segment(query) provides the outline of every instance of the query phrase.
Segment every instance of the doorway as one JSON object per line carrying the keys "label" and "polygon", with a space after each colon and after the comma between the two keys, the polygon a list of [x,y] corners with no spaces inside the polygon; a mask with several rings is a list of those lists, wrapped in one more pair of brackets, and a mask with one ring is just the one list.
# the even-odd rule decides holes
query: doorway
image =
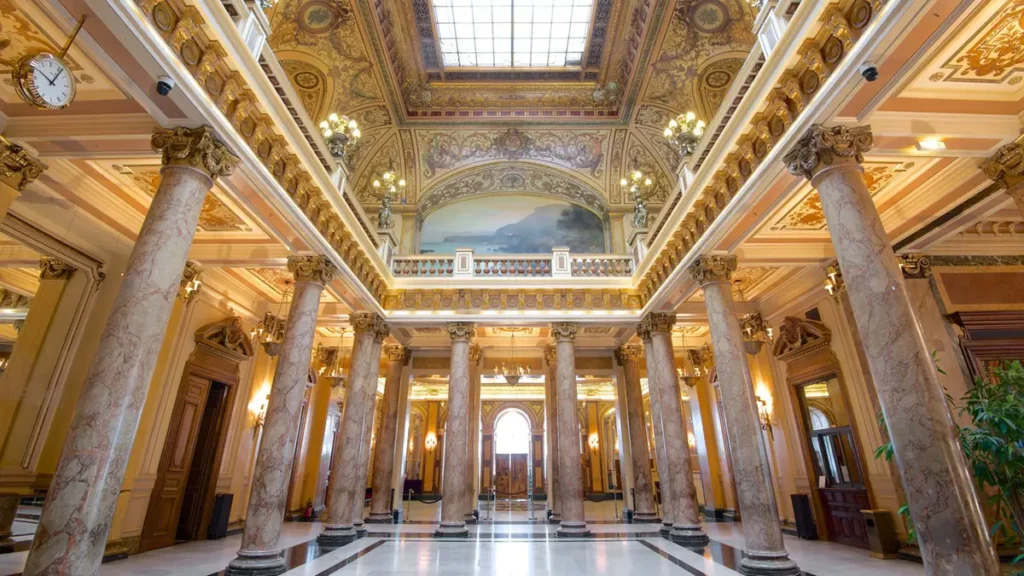
{"label": "doorway", "polygon": [[527,510],[532,493],[530,489],[532,485],[531,446],[532,433],[529,421],[519,410],[510,409],[499,415],[495,423],[494,444],[495,448],[494,459],[495,463],[494,484],[498,502],[504,501],[506,510]]}

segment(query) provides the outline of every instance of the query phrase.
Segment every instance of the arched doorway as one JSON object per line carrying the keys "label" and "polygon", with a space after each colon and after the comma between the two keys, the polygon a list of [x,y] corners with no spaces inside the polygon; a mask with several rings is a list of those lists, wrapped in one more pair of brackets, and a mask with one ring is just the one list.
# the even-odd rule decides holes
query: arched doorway
{"label": "arched doorway", "polygon": [[499,502],[505,500],[509,510],[520,508],[516,503],[525,505],[532,495],[530,488],[532,484],[532,453],[532,432],[529,419],[524,413],[516,409],[507,409],[496,418],[494,429],[494,469],[496,498]]}

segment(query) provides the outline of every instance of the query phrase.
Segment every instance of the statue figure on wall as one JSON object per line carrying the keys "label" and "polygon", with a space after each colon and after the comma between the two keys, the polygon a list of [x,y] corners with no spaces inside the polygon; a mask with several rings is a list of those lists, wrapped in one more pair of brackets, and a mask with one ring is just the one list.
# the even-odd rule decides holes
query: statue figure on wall
{"label": "statue figure on wall", "polygon": [[394,225],[391,206],[391,195],[390,191],[385,191],[381,198],[381,208],[378,214],[378,229],[391,229]]}
{"label": "statue figure on wall", "polygon": [[648,220],[649,216],[647,206],[647,201],[642,195],[641,190],[635,191],[633,200],[634,202],[633,227],[635,229],[646,229],[648,226]]}

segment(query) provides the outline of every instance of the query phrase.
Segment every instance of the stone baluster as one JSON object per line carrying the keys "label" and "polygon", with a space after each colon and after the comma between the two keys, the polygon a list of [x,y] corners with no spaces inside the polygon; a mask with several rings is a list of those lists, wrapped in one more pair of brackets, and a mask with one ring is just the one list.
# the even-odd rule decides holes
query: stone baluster
{"label": "stone baluster", "polygon": [[377,410],[377,392],[381,352],[384,340],[389,334],[389,329],[385,325],[375,332],[371,356],[376,359],[368,376],[369,380],[367,387],[369,399],[366,404],[359,444],[358,471],[356,498],[353,502],[352,517],[353,528],[360,537],[368,531],[364,525],[363,515],[365,506],[365,494],[367,482],[369,478],[369,463]]}
{"label": "stone baluster", "polygon": [[[151,378],[204,200],[216,177],[228,175],[239,160],[214,138],[212,128],[156,129],[151,144],[163,157],[161,180],[126,265],[118,294],[113,304],[84,383],[78,403],[24,569],[26,575],[66,573],[91,574],[98,572],[113,514]],[[0,163],[9,162],[9,151],[0,150]],[[18,182],[27,182],[23,174]]]}
{"label": "stone baluster", "polygon": [[549,523],[556,524],[561,523],[560,495],[559,491],[558,472],[559,463],[558,456],[557,413],[557,385],[556,350],[554,346],[548,345],[544,347],[545,375],[545,415],[547,427],[547,448],[549,452],[548,469],[548,494]]}
{"label": "stone baluster", "polygon": [[643,523],[657,523],[662,522],[657,511],[645,422],[640,377],[639,360],[643,352],[639,345],[625,345],[615,351],[616,358],[623,370],[625,395],[625,404],[622,408],[625,417],[624,436],[623,441],[629,443],[633,474],[634,504],[635,508],[633,518],[634,522]]}
{"label": "stone baluster", "polygon": [[1012,197],[1019,211],[1024,215],[1024,135],[1020,135],[1015,141],[1000,148],[993,156],[982,163],[981,168],[989,177],[1004,188],[1006,193]]}
{"label": "stone baluster", "polygon": [[574,342],[578,329],[576,323],[553,323],[550,331],[556,342],[556,390],[559,469],[559,496],[561,511],[561,520],[557,532],[558,536],[577,537],[591,535],[584,518],[583,492],[578,414],[577,409],[577,386],[574,347]]}
{"label": "stone baluster", "polygon": [[391,509],[392,501],[391,492],[398,424],[399,389],[402,384],[402,374],[410,356],[409,350],[401,345],[388,345],[384,350],[388,363],[383,401],[384,405],[380,430],[380,435],[375,444],[373,473],[371,482],[372,492],[370,512],[366,521],[370,523],[388,523],[392,521]]}
{"label": "stone baluster", "polygon": [[469,534],[465,524],[466,494],[468,468],[467,461],[468,449],[470,362],[470,346],[474,331],[474,325],[470,323],[448,323],[448,330],[452,343],[448,397],[448,416],[445,432],[444,460],[443,464],[441,522],[435,533],[436,537],[465,537]]}
{"label": "stone baluster", "polygon": [[736,269],[736,257],[703,256],[691,268],[691,273],[703,290],[710,328],[734,470],[734,477],[742,520],[745,543],[740,568],[743,574],[792,575],[800,574],[799,568],[789,557],[784,545],[772,481],[768,457],[762,434],[753,384],[746,358],[744,343],[732,296],[731,274]]}
{"label": "stone baluster", "polygon": [[[819,194],[837,259],[842,269],[849,300],[894,447],[896,463],[902,479],[926,572],[936,574],[986,575],[999,573],[999,563],[987,530],[987,526],[953,424],[938,375],[913,312],[903,276],[863,174],[863,155],[873,144],[869,127],[830,127],[813,125],[784,159],[791,173],[808,178]],[[1020,146],[1015,151],[1005,149],[984,167],[990,177],[1001,174],[1012,193],[1023,189],[1012,180],[1021,176]]]}
{"label": "stone baluster", "polygon": [[387,334],[388,328],[381,317],[373,313],[351,314],[349,320],[354,330],[353,348],[349,381],[341,423],[339,448],[334,450],[331,465],[326,514],[324,526],[317,540],[322,546],[335,547],[349,543],[359,537],[353,522],[353,511],[357,501],[361,502],[365,492],[365,474],[359,479],[359,465],[364,425],[368,411],[367,405],[373,406],[376,384],[376,375],[379,369],[379,350],[378,335]]}

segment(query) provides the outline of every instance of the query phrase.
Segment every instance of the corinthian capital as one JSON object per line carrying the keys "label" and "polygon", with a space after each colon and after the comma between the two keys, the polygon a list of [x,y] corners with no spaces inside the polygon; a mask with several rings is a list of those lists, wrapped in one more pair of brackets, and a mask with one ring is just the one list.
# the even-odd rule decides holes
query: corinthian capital
{"label": "corinthian capital", "polygon": [[672,328],[676,321],[676,314],[654,313],[649,313],[641,319],[637,329],[638,336],[645,341],[649,341],[654,333],[671,333]]}
{"label": "corinthian capital", "polygon": [[389,332],[389,328],[382,317],[375,313],[368,312],[366,313],[354,313],[349,315],[349,322],[356,334],[363,333],[369,333],[376,339],[378,334],[385,332],[384,336],[380,338],[382,342]]}
{"label": "corinthian capital", "polygon": [[390,362],[396,362],[405,365],[411,356],[411,351],[404,346],[396,344],[389,345],[384,348],[384,353]]}
{"label": "corinthian capital", "polygon": [[170,129],[156,128],[151,139],[151,144],[154,150],[162,153],[162,161],[165,166],[186,166],[201,170],[212,178],[229,175],[240,160],[214,137],[213,130],[206,125],[196,129],[180,127]]}
{"label": "corinthian capital", "polygon": [[621,366],[629,362],[636,362],[643,356],[643,346],[636,344],[626,344],[615,350],[615,355],[616,359]]}
{"label": "corinthian capital", "polygon": [[578,330],[578,326],[576,323],[562,322],[553,323],[551,327],[551,335],[558,341],[567,341],[571,342],[575,340]]}
{"label": "corinthian capital", "polygon": [[993,156],[982,163],[981,168],[987,176],[1007,189],[1012,188],[1024,181],[1024,134],[1011,143],[1003,146]]}
{"label": "corinthian capital", "polygon": [[5,183],[19,191],[40,176],[47,166],[34,157],[22,147],[9,141],[0,135],[0,182]]}
{"label": "corinthian capital", "polygon": [[476,344],[471,344],[469,352],[470,364],[472,366],[478,366],[482,357],[482,350],[480,346]]}
{"label": "corinthian capital", "polygon": [[71,277],[76,268],[69,264],[59,259],[50,257],[44,257],[40,259],[40,279],[45,280],[58,279],[65,280]]}
{"label": "corinthian capital", "polygon": [[872,149],[873,137],[869,126],[855,127],[838,126],[828,127],[816,124],[811,127],[783,159],[789,171],[796,176],[803,176],[810,179],[821,169],[852,159],[859,163],[863,163],[863,154]]}
{"label": "corinthian capital", "polygon": [[447,329],[452,341],[467,341],[471,340],[474,334],[475,328],[474,324],[463,322],[453,322],[447,324]]}
{"label": "corinthian capital", "polygon": [[288,258],[287,266],[290,272],[294,275],[296,282],[313,282],[325,285],[332,281],[335,271],[335,267],[326,257],[317,255],[311,256],[292,256]]}
{"label": "corinthian capital", "polygon": [[705,255],[698,258],[690,267],[691,276],[702,286],[713,282],[726,282],[730,281],[732,273],[736,270],[738,261],[736,256]]}

